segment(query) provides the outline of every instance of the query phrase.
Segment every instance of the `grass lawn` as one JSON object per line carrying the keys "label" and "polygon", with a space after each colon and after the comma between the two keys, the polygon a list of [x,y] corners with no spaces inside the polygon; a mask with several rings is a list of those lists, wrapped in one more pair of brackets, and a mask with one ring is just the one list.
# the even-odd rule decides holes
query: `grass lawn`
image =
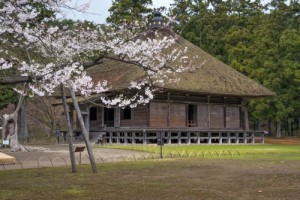
{"label": "grass lawn", "polygon": [[[258,144],[256,145],[167,145],[163,146],[163,155],[167,157],[194,157],[217,158],[236,158],[243,159],[241,158],[259,159],[296,160],[300,160],[300,145],[278,145],[266,144],[264,145]],[[121,149],[141,151],[147,152],[155,154],[160,152],[160,147],[156,145],[106,145],[102,146],[100,145],[96,145],[95,148],[108,148]]]}
{"label": "grass lawn", "polygon": [[210,159],[188,158],[180,159],[176,159],[152,160],[129,162],[124,162],[99,165],[97,174],[92,174],[89,166],[81,165],[77,174],[72,174],[69,168],[65,167],[61,168],[50,168],[4,171],[0,172],[1,179],[0,184],[0,196],[1,200],[8,199],[106,199],[300,199],[299,187],[300,183],[300,161],[281,161],[254,159]]}

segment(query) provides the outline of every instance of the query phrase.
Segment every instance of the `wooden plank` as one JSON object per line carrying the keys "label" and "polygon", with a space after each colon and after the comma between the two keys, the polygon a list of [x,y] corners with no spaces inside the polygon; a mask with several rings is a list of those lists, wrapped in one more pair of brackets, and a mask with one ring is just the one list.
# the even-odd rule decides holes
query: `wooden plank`
{"label": "wooden plank", "polygon": [[224,106],[210,105],[210,128],[224,128]]}
{"label": "wooden plank", "polygon": [[209,117],[208,112],[208,105],[206,104],[202,104],[198,105],[198,123],[197,123],[199,127],[203,128],[207,128],[209,127],[209,123],[208,118]]}
{"label": "wooden plank", "polygon": [[173,103],[171,104],[170,105],[170,123],[169,121],[170,127],[178,128],[182,127],[186,127],[186,105],[184,104]]}
{"label": "wooden plank", "polygon": [[133,126],[140,127],[146,127],[147,125],[147,106],[145,105],[138,105],[137,107],[132,109],[133,117],[132,115]]}
{"label": "wooden plank", "polygon": [[237,129],[241,128],[240,127],[240,108],[237,106],[227,106],[226,109],[226,128]]}
{"label": "wooden plank", "polygon": [[167,127],[168,111],[168,103],[152,102],[150,104],[150,127]]}

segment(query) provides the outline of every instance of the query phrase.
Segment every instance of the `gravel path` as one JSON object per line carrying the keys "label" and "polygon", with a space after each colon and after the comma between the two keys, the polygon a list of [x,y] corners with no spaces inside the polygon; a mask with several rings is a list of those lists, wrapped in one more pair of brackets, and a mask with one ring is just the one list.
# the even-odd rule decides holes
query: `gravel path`
{"label": "gravel path", "polygon": [[[38,146],[45,150],[43,150],[28,152],[9,152],[8,150],[2,149],[1,152],[11,156],[15,157],[17,161],[16,164],[6,165],[0,165],[0,170],[16,169],[37,168],[45,167],[68,166],[70,165],[70,160],[68,146],[67,144],[60,144],[56,145]],[[141,159],[145,157],[149,156],[148,153],[134,151],[124,150],[108,149],[94,148],[93,151],[95,159],[97,163],[102,163],[122,161],[132,160],[137,159]],[[77,163],[81,162],[83,164],[89,164],[88,154],[86,148],[81,154],[81,160],[80,157],[80,153],[75,153]],[[76,146],[85,146],[82,144],[77,144]]]}

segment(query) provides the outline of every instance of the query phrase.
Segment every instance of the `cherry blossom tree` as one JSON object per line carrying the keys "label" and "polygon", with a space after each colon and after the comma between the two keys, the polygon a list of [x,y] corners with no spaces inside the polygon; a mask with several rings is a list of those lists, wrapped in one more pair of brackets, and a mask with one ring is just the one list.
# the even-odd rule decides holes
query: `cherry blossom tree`
{"label": "cherry blossom tree", "polygon": [[[25,83],[23,88],[15,88],[20,94],[20,102],[23,96],[44,96],[51,95],[61,87],[63,102],[68,124],[68,135],[72,135],[71,127],[66,105],[65,88],[70,92],[85,141],[93,171],[97,171],[92,149],[76,97],[77,95],[88,96],[95,94],[102,94],[101,99],[102,103],[107,106],[133,107],[139,104],[146,104],[153,98],[154,84],[162,85],[167,82],[176,81],[174,74],[187,70],[191,70],[192,66],[185,55],[187,49],[176,49],[172,47],[176,42],[176,35],[164,36],[159,35],[159,31],[146,29],[144,24],[127,24],[117,27],[98,25],[91,22],[80,22],[64,23],[64,19],[57,19],[59,12],[63,17],[62,8],[69,8],[67,0],[46,0],[42,1],[36,0],[27,1],[23,0],[13,0],[0,3],[0,43],[10,47],[9,50],[0,45],[1,55],[6,55],[0,58],[0,70],[16,69],[16,76],[11,77],[0,77],[0,84],[8,84]],[[119,95],[110,98],[104,94],[111,88],[106,81],[95,83],[85,70],[92,66],[104,64],[106,58],[132,64],[143,69],[145,73],[144,78],[138,82],[132,82],[128,89],[135,89],[131,96]],[[16,134],[14,126],[17,122],[17,110],[12,114],[6,115],[3,133],[5,138]],[[76,171],[75,161],[73,151],[72,140],[70,140],[70,153],[72,164],[72,172]],[[21,49],[26,56],[20,57],[13,56],[13,49]],[[84,4],[73,9],[82,11],[88,4]],[[149,31],[154,32],[155,37],[148,37]],[[13,145],[17,146],[17,141]]]}

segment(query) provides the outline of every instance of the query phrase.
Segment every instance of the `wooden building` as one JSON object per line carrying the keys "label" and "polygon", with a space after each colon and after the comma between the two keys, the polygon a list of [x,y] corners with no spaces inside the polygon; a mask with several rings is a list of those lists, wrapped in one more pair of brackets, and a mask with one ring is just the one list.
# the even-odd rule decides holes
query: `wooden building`
{"label": "wooden building", "polygon": [[[81,107],[85,114],[85,121],[91,137],[98,137],[102,136],[107,143],[113,143],[136,144],[136,143],[147,144],[156,143],[160,137],[168,144],[172,144],[176,143],[180,144],[223,143],[254,143],[256,138],[263,142],[263,133],[250,131],[248,129],[247,101],[250,99],[270,96],[274,94],[265,87],[254,81],[218,60],[201,49],[179,36],[176,43],[175,48],[188,48],[188,56],[193,59],[193,65],[200,64],[195,70],[178,74],[180,80],[174,83],[161,86],[157,85],[158,90],[155,94],[154,98],[148,105],[139,105],[134,108],[108,108],[95,106],[89,102],[97,102],[99,97],[95,96],[90,98],[88,102],[85,100],[81,101]],[[89,70],[89,74],[96,80],[107,80],[112,87],[110,91],[126,91],[130,82],[138,80],[145,72],[133,65],[110,60],[105,60],[101,67],[94,67]],[[167,29],[161,29],[162,34],[173,34]]]}

